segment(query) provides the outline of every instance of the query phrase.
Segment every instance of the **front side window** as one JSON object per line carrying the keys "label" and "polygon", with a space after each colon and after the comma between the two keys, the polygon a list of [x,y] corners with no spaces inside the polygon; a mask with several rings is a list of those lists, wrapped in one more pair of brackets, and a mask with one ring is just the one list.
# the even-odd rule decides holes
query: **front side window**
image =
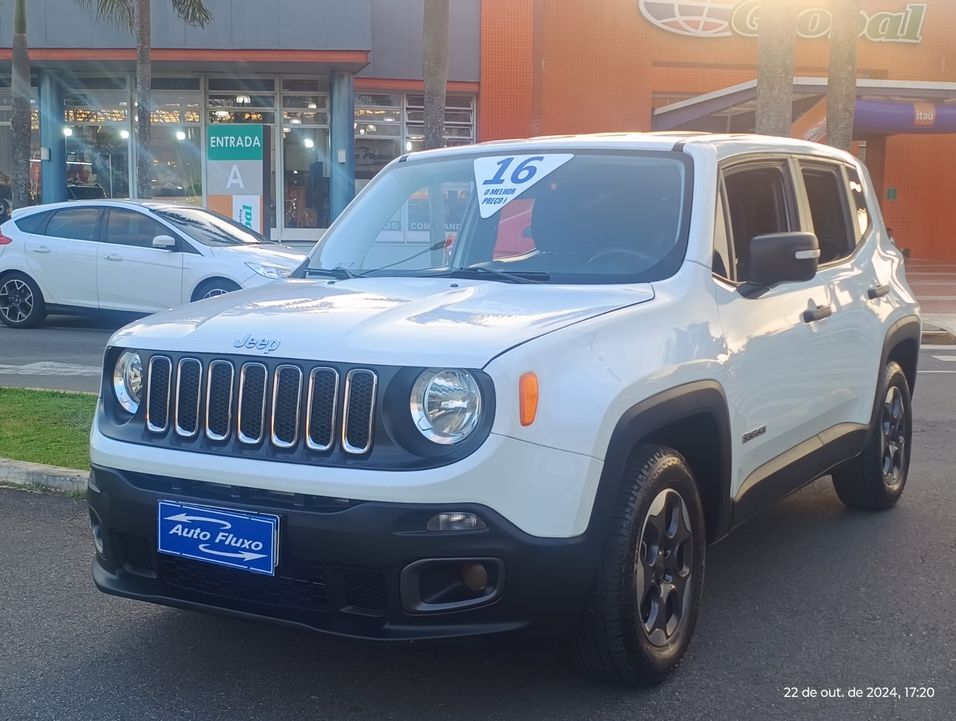
{"label": "front side window", "polygon": [[734,261],[733,276],[737,281],[743,282],[749,279],[750,242],[757,236],[794,230],[793,209],[794,204],[789,172],[784,164],[733,167],[724,178],[726,214],[729,221]]}
{"label": "front side window", "polygon": [[414,160],[394,164],[378,177],[328,232],[311,256],[309,270],[374,275],[421,275],[479,273],[484,278],[559,283],[607,283],[649,281],[670,276],[679,268],[686,248],[690,160],[679,153],[546,152],[521,154],[488,154]]}
{"label": "front side window", "polygon": [[80,207],[56,211],[48,223],[44,235],[54,237],[91,241],[97,239],[99,220],[101,212],[99,208],[93,207]]}
{"label": "front side window", "polygon": [[109,212],[109,217],[106,229],[106,241],[115,244],[140,247],[152,247],[154,237],[161,235],[169,235],[169,230],[153,219],[139,212],[124,209],[112,208]]}
{"label": "front side window", "polygon": [[273,243],[253,230],[217,213],[203,209],[188,207],[169,206],[154,209],[155,213],[164,220],[170,223],[193,239],[207,246],[236,246],[269,243]]}

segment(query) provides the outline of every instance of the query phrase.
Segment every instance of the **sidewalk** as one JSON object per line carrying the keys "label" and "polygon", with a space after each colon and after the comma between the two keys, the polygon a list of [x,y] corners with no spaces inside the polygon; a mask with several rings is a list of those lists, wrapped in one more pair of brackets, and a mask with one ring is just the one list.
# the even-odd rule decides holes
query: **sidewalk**
{"label": "sidewalk", "polygon": [[956,262],[906,259],[906,272],[907,278],[920,303],[924,325],[924,332],[935,327],[956,336]]}

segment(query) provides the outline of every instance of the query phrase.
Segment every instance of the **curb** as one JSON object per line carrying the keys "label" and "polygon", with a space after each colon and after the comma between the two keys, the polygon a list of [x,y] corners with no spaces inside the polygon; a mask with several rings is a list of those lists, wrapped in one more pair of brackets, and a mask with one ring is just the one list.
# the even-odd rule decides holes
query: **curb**
{"label": "curb", "polygon": [[0,458],[0,483],[20,487],[45,489],[76,494],[85,493],[89,473],[81,470]]}

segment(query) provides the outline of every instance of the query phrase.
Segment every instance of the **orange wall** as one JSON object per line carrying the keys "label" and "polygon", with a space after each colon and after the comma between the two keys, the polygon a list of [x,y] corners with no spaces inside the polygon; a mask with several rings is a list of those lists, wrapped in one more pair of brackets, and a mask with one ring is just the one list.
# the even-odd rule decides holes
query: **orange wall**
{"label": "orange wall", "polygon": [[532,114],[531,90],[532,82],[532,34],[533,0],[482,0],[480,67],[481,77],[490,79],[488,83],[482,85],[479,97],[478,122],[479,140],[486,140],[529,136]]}
{"label": "orange wall", "polygon": [[[956,233],[952,230],[956,219],[953,200],[956,182],[956,134],[929,137],[905,135],[890,136],[886,142],[886,159],[884,169],[882,207],[886,224],[892,228],[899,247],[910,248],[913,258],[956,260]],[[887,200],[887,191],[892,188],[897,188],[897,200]]]}
{"label": "orange wall", "polygon": [[[641,16],[638,0],[483,0],[481,31],[481,82],[479,106],[479,136],[482,140],[533,135],[622,130],[648,130],[651,126],[652,108],[675,96],[702,94],[756,78],[757,39],[752,37],[707,38],[685,37],[657,28]],[[902,246],[910,248],[915,257],[956,259],[956,236],[943,230],[955,221],[946,189],[956,187],[956,135],[952,136],[893,136],[886,143],[885,167],[870,171],[884,180],[884,212]],[[860,77],[956,82],[956,0],[922,0],[928,6],[920,44],[858,41],[858,68]],[[829,43],[822,39],[797,39],[795,55],[795,75],[826,76]],[[861,0],[861,7],[870,14],[880,11],[897,12],[916,0]],[[801,6],[830,8],[837,0],[800,0]],[[885,188],[897,188],[896,201],[886,201]]]}

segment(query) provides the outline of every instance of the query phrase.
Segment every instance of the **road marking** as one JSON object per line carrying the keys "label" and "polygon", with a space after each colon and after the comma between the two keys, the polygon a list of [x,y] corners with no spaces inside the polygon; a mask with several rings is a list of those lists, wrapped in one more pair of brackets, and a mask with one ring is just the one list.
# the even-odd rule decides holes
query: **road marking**
{"label": "road marking", "polygon": [[956,370],[921,370],[917,372],[920,374],[956,374]]}
{"label": "road marking", "polygon": [[956,351],[956,345],[934,344],[922,344],[920,350],[925,351]]}
{"label": "road marking", "polygon": [[0,364],[0,375],[50,376],[83,376],[93,377],[101,375],[101,367],[97,366],[51,362],[36,362],[23,365],[8,365]]}
{"label": "road marking", "polygon": [[932,357],[937,360],[941,361],[956,362],[956,356],[949,356],[933,355]]}

